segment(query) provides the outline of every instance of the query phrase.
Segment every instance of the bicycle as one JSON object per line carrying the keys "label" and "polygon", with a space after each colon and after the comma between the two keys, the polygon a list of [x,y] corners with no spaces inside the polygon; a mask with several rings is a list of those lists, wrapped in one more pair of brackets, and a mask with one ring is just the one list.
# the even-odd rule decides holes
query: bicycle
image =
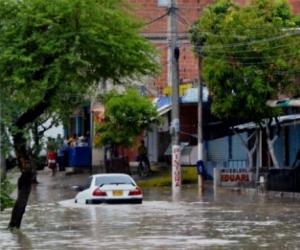
{"label": "bicycle", "polygon": [[137,171],[139,177],[144,176],[148,177],[149,176],[151,175],[151,171],[149,163],[147,162],[150,162],[145,160],[145,159],[143,159],[139,162],[138,166]]}

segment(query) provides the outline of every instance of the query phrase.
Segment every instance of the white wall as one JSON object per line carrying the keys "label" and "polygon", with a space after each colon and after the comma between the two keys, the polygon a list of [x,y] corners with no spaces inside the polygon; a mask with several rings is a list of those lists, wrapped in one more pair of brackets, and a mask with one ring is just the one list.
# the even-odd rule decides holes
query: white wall
{"label": "white wall", "polygon": [[158,147],[158,136],[157,125],[155,124],[154,123],[152,127],[153,131],[149,131],[147,132],[146,145],[148,149],[148,154],[150,154],[149,159],[150,162],[157,162],[158,160],[158,151],[157,153]]}

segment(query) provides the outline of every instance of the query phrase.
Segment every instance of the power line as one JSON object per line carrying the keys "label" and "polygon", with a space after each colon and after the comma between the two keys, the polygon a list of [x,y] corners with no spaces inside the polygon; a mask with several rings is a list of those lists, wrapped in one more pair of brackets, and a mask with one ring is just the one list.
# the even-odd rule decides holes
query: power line
{"label": "power line", "polygon": [[178,13],[181,19],[183,19],[187,25],[191,26],[194,24],[190,21],[183,15],[181,10],[179,10]]}
{"label": "power line", "polygon": [[204,45],[203,48],[214,49],[222,48],[239,47],[252,45],[262,43],[274,41],[298,35],[300,34],[300,31],[298,31],[296,32],[291,34],[278,36],[270,38],[258,40],[251,41],[247,42],[239,43],[228,44],[220,45],[214,45],[208,46],[210,45]]}
{"label": "power line", "polygon": [[148,25],[161,19],[170,14],[170,10],[168,10],[168,12],[163,15],[156,18],[148,22],[146,25]]}
{"label": "power line", "polygon": [[[287,43],[280,45],[267,48],[262,48],[258,51],[260,52],[268,50],[278,49],[279,48],[290,47],[292,45],[296,45],[300,43],[300,42],[296,42],[294,43]],[[231,52],[235,54],[241,53],[245,53],[250,52],[248,53],[253,53],[253,50],[237,50]],[[217,52],[214,50],[206,50],[207,53],[212,54],[222,54],[225,52],[220,52],[222,51]],[[202,49],[195,46],[191,45],[193,46],[186,46],[186,48],[191,48],[195,50],[195,51],[199,51]]]}
{"label": "power line", "polygon": [[[194,45],[191,45],[185,47],[187,48],[191,48],[195,51],[206,49],[204,50],[208,53],[211,51],[215,52],[214,48],[215,49],[219,49],[230,48],[246,46],[262,43],[269,42],[282,39],[288,37],[276,36],[278,37],[268,38],[269,39],[256,40],[243,43],[244,44],[239,43],[227,44],[223,46],[224,45],[213,45],[211,46],[205,45],[200,48]],[[287,47],[293,44],[297,44],[300,42],[297,42],[293,43],[288,43],[269,48],[262,48],[258,51],[262,51],[274,49],[282,47]],[[233,51],[231,52],[238,53],[253,52],[253,50],[242,50],[238,51]],[[298,33],[299,35],[300,33],[300,32]]]}

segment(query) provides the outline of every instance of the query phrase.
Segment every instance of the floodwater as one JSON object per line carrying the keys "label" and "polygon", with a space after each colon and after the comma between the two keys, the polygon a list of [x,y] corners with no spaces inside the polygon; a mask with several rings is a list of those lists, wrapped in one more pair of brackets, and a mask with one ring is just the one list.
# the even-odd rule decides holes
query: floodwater
{"label": "floodwater", "polygon": [[157,249],[161,250],[172,249],[300,249],[300,201],[296,199],[253,194],[240,194],[223,189],[215,192],[212,186],[207,186],[204,196],[200,196],[196,186],[186,186],[181,189],[181,198],[174,200],[170,188],[157,188],[149,190],[144,190],[144,200],[142,205],[82,205],[74,203],[75,192],[70,189],[71,185],[82,184],[87,176],[77,175],[68,177],[58,176],[54,179],[46,175],[39,178],[40,183],[32,191],[20,232],[13,233],[5,229],[9,222],[11,210],[6,210],[0,214],[0,250],[20,249],[24,250],[37,249],[49,250],[88,249]]}

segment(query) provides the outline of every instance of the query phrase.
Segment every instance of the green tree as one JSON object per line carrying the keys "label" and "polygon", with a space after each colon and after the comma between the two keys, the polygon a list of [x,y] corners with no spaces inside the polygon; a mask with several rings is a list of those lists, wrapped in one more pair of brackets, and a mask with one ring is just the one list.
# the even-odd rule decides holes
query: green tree
{"label": "green tree", "polygon": [[[213,94],[212,113],[223,119],[239,117],[246,120],[255,122],[261,129],[266,125],[268,134],[270,133],[271,120],[279,116],[283,110],[276,108],[272,108],[266,105],[268,99],[277,99],[278,94],[290,94],[299,91],[299,86],[296,82],[299,66],[300,53],[298,48],[300,32],[298,28],[299,16],[293,15],[290,7],[285,0],[253,0],[243,6],[228,0],[220,0],[205,8],[202,15],[190,30],[192,41],[195,45],[195,52],[203,57],[202,66],[203,76],[208,87]],[[278,166],[272,145],[277,137],[280,129],[272,139],[269,135],[268,143],[274,166]],[[198,46],[202,40],[203,46]]]}
{"label": "green tree", "polygon": [[14,204],[14,200],[15,199],[11,198],[11,195],[14,191],[16,187],[17,186],[13,184],[12,185],[11,180],[15,171],[14,171],[7,176],[7,177],[2,180],[1,179],[0,188],[0,211],[3,211],[4,209],[12,207]]}
{"label": "green tree", "polygon": [[27,164],[29,157],[26,148],[26,134],[36,120],[46,112],[58,114],[62,118],[67,117],[79,102],[85,100],[88,93],[96,87],[101,79],[106,79],[115,84],[121,84],[129,79],[138,79],[143,75],[155,75],[160,69],[157,62],[158,52],[145,38],[138,34],[144,24],[134,16],[129,6],[122,0],[25,0],[21,1],[9,0],[0,0],[0,14],[1,18],[0,27],[0,47],[1,115],[13,138],[14,146],[20,165],[22,173],[18,182],[18,196],[13,209],[9,228],[19,228],[24,214],[31,188],[31,167]]}
{"label": "green tree", "polygon": [[95,128],[95,133],[99,136],[99,140],[95,144],[95,148],[100,148],[104,145],[115,145],[113,146],[121,145],[127,148],[132,147],[136,141],[137,137],[145,130],[151,130],[152,124],[161,122],[156,108],[151,99],[143,97],[134,89],[130,88],[121,94],[116,91],[112,91],[105,95],[100,97],[105,107],[104,122],[102,123],[98,123]]}

